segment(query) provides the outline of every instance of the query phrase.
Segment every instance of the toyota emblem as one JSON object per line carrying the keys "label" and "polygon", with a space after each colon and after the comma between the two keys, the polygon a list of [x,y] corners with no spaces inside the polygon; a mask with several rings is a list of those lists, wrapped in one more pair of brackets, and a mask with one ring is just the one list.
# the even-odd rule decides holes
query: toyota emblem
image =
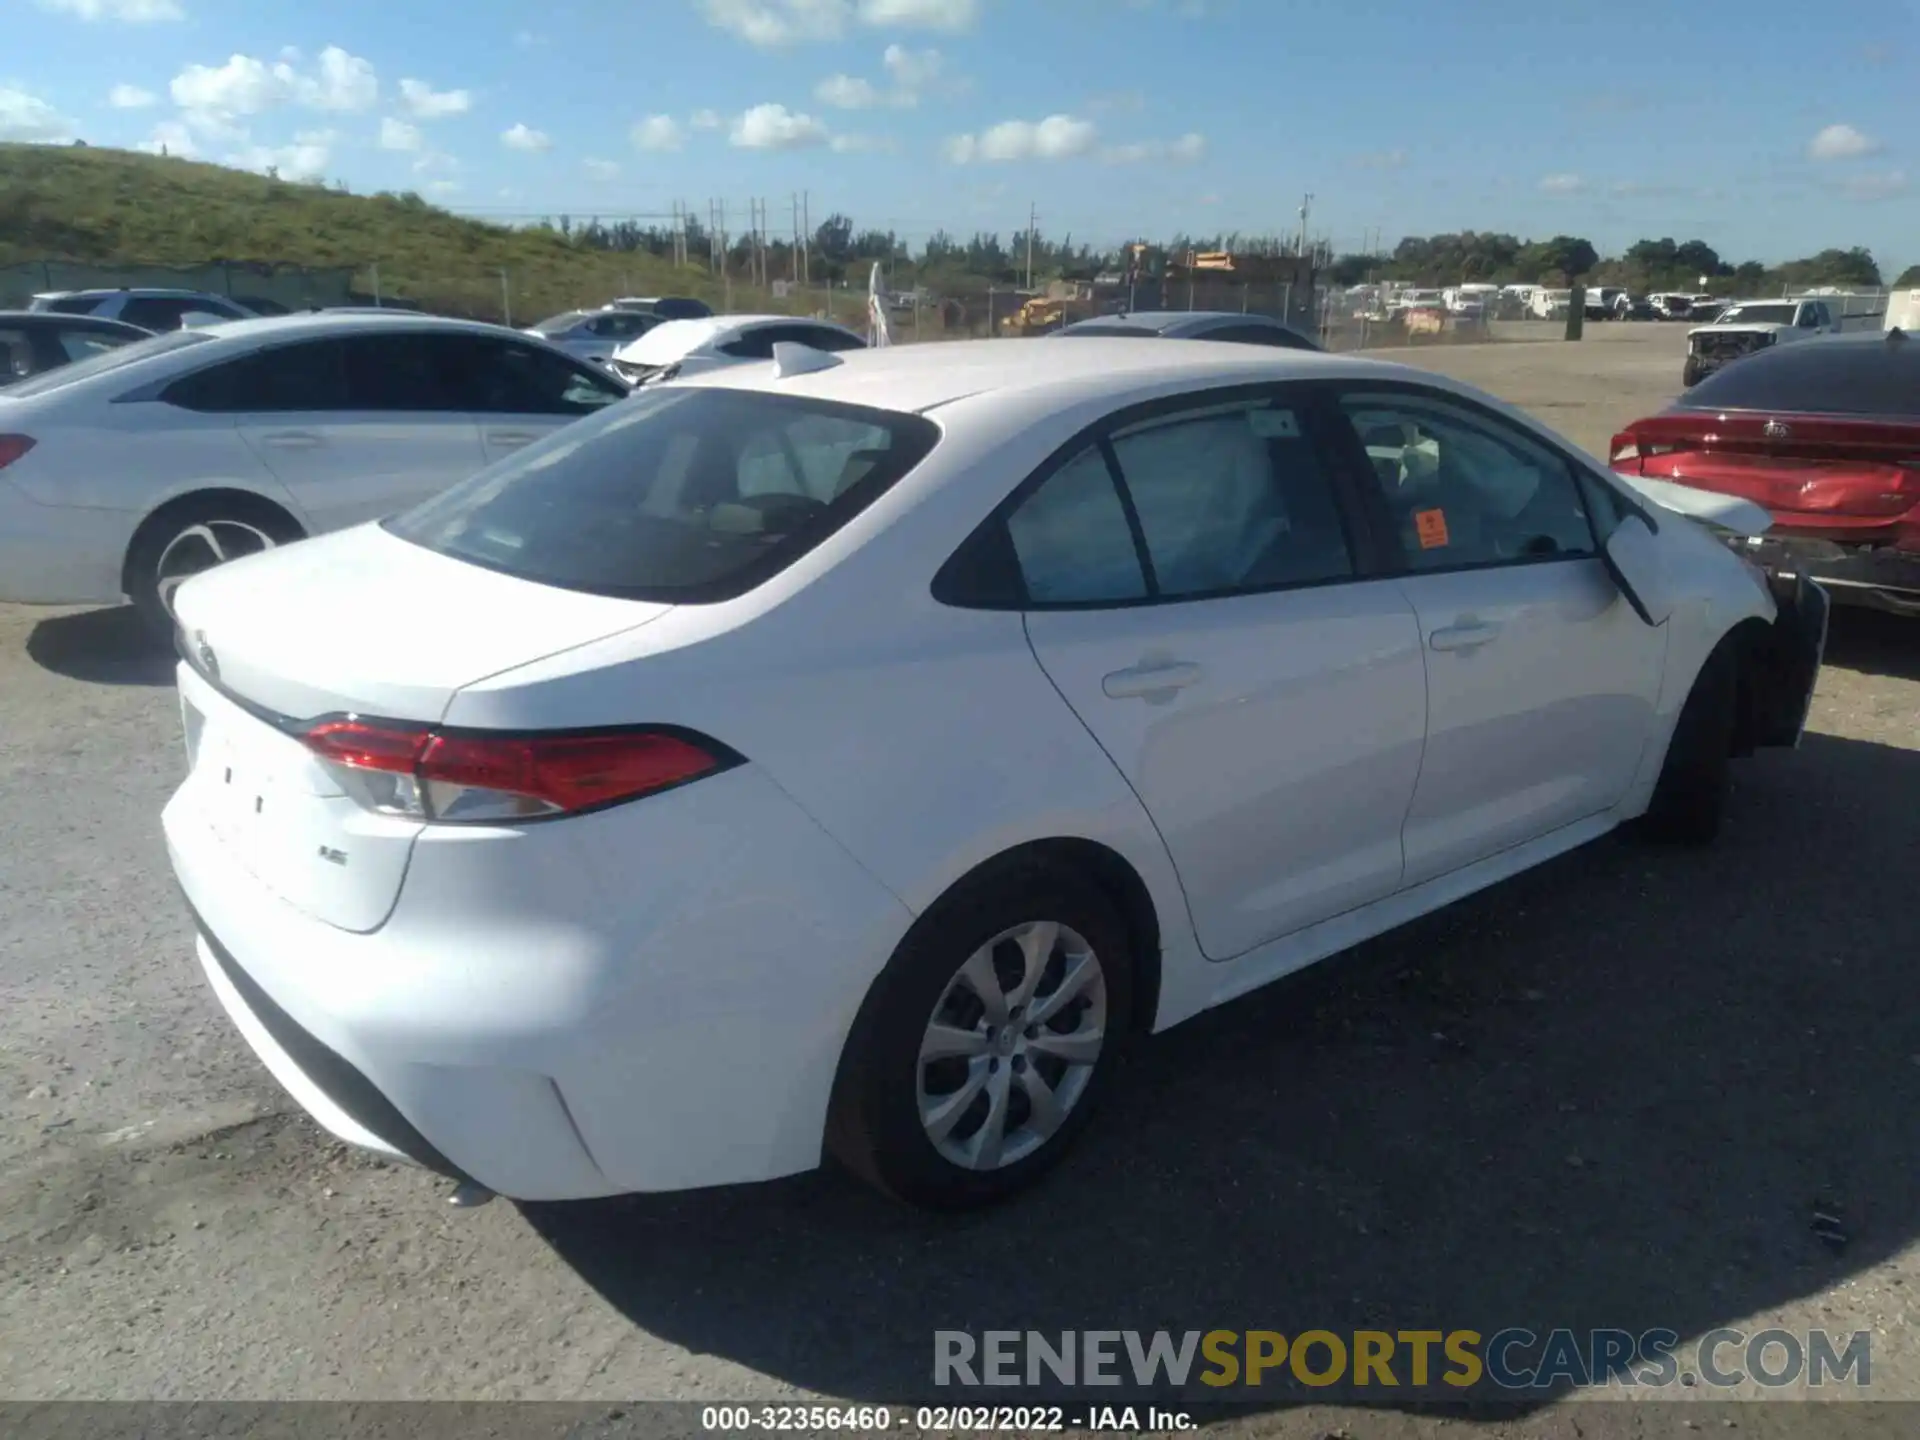
{"label": "toyota emblem", "polygon": [[1781,421],[1771,419],[1762,427],[1762,433],[1766,438],[1777,440],[1788,438],[1791,434],[1791,428]]}
{"label": "toyota emblem", "polygon": [[210,678],[218,678],[219,668],[216,654],[208,642],[203,630],[196,630],[195,637],[197,658],[202,668]]}

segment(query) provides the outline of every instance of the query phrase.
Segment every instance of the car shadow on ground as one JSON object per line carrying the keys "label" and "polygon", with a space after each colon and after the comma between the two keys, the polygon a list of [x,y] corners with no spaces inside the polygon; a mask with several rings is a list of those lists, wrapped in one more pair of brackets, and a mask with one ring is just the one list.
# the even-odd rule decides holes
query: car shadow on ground
{"label": "car shadow on ground", "polygon": [[36,623],[27,638],[27,653],[42,668],[69,678],[100,684],[160,686],[172,683],[176,664],[172,652],[143,628],[133,607],[125,605],[54,616]]}
{"label": "car shadow on ground", "polygon": [[1826,663],[1868,674],[1920,682],[1920,615],[1907,616],[1855,607],[1836,607],[1831,614]]}
{"label": "car shadow on ground", "polygon": [[[1912,1004],[1913,923],[1902,861],[1920,851],[1920,753],[1811,734],[1801,750],[1742,762],[1726,835],[1709,850],[1671,850],[1613,837],[1148,1042],[1075,1155],[1039,1190],[991,1213],[943,1219],[894,1207],[833,1170],[764,1186],[522,1209],[530,1224],[604,1297],[645,1331],[815,1391],[869,1401],[929,1401],[935,1329],[1335,1330],[1663,1327],[1691,1336],[1826,1288],[1895,1254],[1920,1232],[1920,1155],[1910,1118],[1920,1106],[1920,1021]],[[975,1391],[938,1398],[1032,1402],[1031,1392]],[[1329,1393],[1296,1391],[1256,1399],[1273,1408]],[[1815,1210],[1837,1217],[1841,1234],[1816,1235]]]}

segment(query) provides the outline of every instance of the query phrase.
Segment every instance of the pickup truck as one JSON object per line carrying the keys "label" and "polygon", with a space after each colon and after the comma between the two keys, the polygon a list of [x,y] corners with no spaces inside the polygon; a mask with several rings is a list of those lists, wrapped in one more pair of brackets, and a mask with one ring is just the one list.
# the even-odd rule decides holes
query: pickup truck
{"label": "pickup truck", "polygon": [[1713,322],[1688,331],[1688,353],[1683,368],[1683,385],[1690,387],[1729,362],[1764,348],[1834,332],[1840,328],[1825,302],[1814,300],[1739,301],[1727,307]]}

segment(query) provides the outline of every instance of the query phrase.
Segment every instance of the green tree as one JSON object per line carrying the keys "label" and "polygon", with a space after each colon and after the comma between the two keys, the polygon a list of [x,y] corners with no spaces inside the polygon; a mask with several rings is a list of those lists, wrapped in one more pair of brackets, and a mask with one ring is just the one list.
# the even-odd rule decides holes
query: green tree
{"label": "green tree", "polygon": [[1892,283],[1892,288],[1900,289],[1911,288],[1920,288],[1920,265],[1913,265],[1901,272]]}

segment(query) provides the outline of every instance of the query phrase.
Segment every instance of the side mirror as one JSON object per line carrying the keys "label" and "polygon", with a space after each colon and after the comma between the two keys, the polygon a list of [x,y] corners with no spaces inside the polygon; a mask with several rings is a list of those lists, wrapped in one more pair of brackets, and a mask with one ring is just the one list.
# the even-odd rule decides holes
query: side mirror
{"label": "side mirror", "polygon": [[1669,618],[1673,608],[1671,587],[1666,571],[1666,557],[1652,528],[1639,515],[1627,515],[1615,528],[1604,549],[1603,560],[1614,582],[1642,620],[1650,626],[1659,626]]}

